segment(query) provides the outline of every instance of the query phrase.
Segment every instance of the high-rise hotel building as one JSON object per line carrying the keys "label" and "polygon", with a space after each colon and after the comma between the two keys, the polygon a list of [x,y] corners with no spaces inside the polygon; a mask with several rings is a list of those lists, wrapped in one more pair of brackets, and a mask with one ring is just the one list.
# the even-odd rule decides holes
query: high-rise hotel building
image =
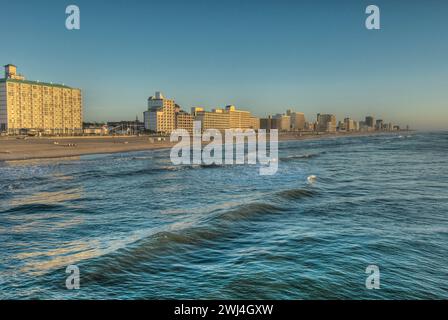
{"label": "high-rise hotel building", "polygon": [[148,98],[148,110],[144,114],[144,121],[145,129],[160,133],[171,133],[175,128],[175,101],[164,97],[161,92],[156,92],[155,95]]}
{"label": "high-rise hotel building", "polygon": [[10,64],[5,66],[5,77],[0,80],[0,131],[12,134],[18,134],[25,130],[29,131],[32,130],[46,134],[63,134],[70,135],[82,132],[82,100],[81,89],[73,88],[64,85],[26,80],[24,76],[18,74],[16,66]]}

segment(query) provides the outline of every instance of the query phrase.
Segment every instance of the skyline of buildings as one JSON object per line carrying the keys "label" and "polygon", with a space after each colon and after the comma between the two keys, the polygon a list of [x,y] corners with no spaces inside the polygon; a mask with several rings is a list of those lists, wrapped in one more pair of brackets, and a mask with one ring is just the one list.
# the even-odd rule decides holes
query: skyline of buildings
{"label": "skyline of buildings", "polygon": [[305,114],[289,108],[285,113],[271,115],[265,118],[256,117],[249,111],[240,109],[231,104],[223,108],[212,108],[209,112],[203,107],[193,106],[190,113],[183,110],[174,100],[166,97],[158,91],[147,99],[147,110],[143,112],[143,123],[139,124],[138,118],[134,121],[128,121],[114,122],[115,126],[100,126],[95,128],[91,123],[84,125],[82,95],[81,89],[69,87],[63,84],[58,84],[26,80],[24,76],[18,73],[16,65],[8,64],[5,68],[5,76],[0,81],[0,132],[6,132],[10,134],[19,134],[30,131],[48,135],[109,134],[120,132],[125,132],[135,134],[144,131],[162,134],[168,134],[177,129],[185,129],[192,134],[194,121],[200,121],[202,130],[213,129],[223,130],[228,129],[277,129],[281,132],[328,132],[345,131],[398,130],[400,127],[369,115],[362,121],[356,121],[349,117],[345,117],[343,121],[338,122],[334,114],[317,113],[315,122],[306,121]]}
{"label": "skyline of buildings", "polygon": [[211,111],[206,111],[204,107],[192,107],[190,113],[182,110],[181,106],[177,105],[174,99],[165,98],[161,92],[156,92],[155,95],[148,98],[148,110],[144,112],[144,128],[150,132],[162,134],[169,134],[176,129],[186,129],[191,135],[193,132],[193,122],[198,120],[201,124],[201,130],[214,129],[222,131],[228,129],[265,129],[267,130],[276,129],[283,133],[288,132],[324,132],[328,133],[343,132],[368,131],[388,131],[399,130],[400,127],[391,123],[385,124],[383,120],[376,120],[371,116],[366,116],[365,121],[356,121],[349,117],[345,117],[343,121],[337,122],[337,117],[333,114],[326,114],[318,113],[315,122],[307,122],[303,112],[296,112],[291,109],[287,109],[285,114],[277,114],[263,118],[259,118],[254,116],[248,111],[237,109],[234,105],[229,105],[224,108],[212,108]]}
{"label": "skyline of buildings", "polygon": [[265,118],[259,118],[253,115],[248,111],[237,109],[234,105],[229,105],[224,108],[212,108],[211,111],[206,111],[204,107],[192,107],[190,113],[182,110],[181,106],[177,105],[174,99],[165,98],[161,92],[156,92],[155,95],[148,98],[148,110],[144,112],[144,128],[154,133],[169,134],[175,129],[186,129],[190,134],[193,133],[193,122],[197,121],[201,122],[201,130],[214,129],[220,130],[231,129],[265,129],[267,130],[276,129],[282,132],[324,132],[328,133],[343,132],[368,131],[388,131],[399,130],[400,126],[387,123],[380,119],[376,120],[371,116],[366,116],[364,121],[357,121],[349,117],[345,117],[343,121],[337,122],[337,117],[333,114],[318,113],[314,122],[307,122],[304,113],[295,111],[287,108],[286,113],[271,115]]}
{"label": "skyline of buildings", "polygon": [[249,111],[239,110],[234,105],[229,105],[224,108],[214,108],[210,111],[206,111],[204,107],[200,107],[196,106],[191,108],[191,113],[184,111],[180,106],[176,104],[174,99],[165,98],[161,92],[155,92],[155,95],[148,98],[148,110],[144,112],[144,121],[145,129],[155,133],[168,134],[177,129],[184,129],[191,133],[193,132],[193,121],[200,121],[202,130],[213,129],[221,130],[230,129],[259,129],[259,118],[252,116]]}

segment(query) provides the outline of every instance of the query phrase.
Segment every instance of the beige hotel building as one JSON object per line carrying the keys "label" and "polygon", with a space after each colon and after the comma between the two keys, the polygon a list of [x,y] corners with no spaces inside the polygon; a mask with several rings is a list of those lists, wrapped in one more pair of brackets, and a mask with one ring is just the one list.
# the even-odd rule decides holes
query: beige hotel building
{"label": "beige hotel building", "polygon": [[213,129],[223,130],[228,129],[252,129],[259,130],[259,118],[253,117],[249,111],[237,110],[235,106],[230,105],[223,109],[219,109],[221,108],[214,109],[210,112],[208,111],[204,111],[204,109],[199,107],[192,108],[192,115],[194,115],[196,121],[200,121],[201,123],[202,130]]}
{"label": "beige hotel building", "polygon": [[165,98],[161,92],[156,92],[154,96],[150,96],[148,99],[148,110],[144,112],[144,125],[146,130],[148,130],[159,133],[165,133],[170,134],[175,128],[175,100]]}
{"label": "beige hotel building", "polygon": [[253,129],[258,130],[260,127],[260,119],[251,115],[250,111],[237,110],[235,106],[230,105],[223,109],[217,108],[210,111],[206,111],[201,107],[193,107],[190,114],[182,110],[176,105],[174,100],[165,98],[160,92],[156,92],[154,96],[149,97],[148,102],[148,110],[144,112],[144,119],[145,129],[154,132],[165,134],[169,134],[176,129],[185,129],[191,134],[193,131],[193,121],[201,121],[201,130],[214,129],[222,130],[229,129]]}
{"label": "beige hotel building", "polygon": [[0,131],[10,134],[19,134],[32,131],[39,132],[45,134],[53,134],[72,135],[82,132],[82,97],[80,89],[72,88],[65,85],[26,80],[24,76],[18,74],[16,66],[10,64],[5,66],[5,77],[0,80]]}

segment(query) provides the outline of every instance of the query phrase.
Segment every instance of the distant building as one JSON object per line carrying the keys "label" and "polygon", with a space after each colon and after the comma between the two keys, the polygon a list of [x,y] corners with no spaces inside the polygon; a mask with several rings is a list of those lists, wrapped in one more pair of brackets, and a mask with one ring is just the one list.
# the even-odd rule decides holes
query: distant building
{"label": "distant building", "polygon": [[107,125],[103,124],[91,123],[84,123],[83,126],[83,134],[86,135],[106,135],[109,133]]}
{"label": "distant building", "polygon": [[144,123],[145,129],[158,133],[169,134],[175,129],[175,101],[164,97],[161,92],[156,92],[155,95],[148,98],[148,110],[144,114]]}
{"label": "distant building", "polygon": [[387,126],[386,125],[388,131],[393,131],[393,124],[392,123],[388,123]]}
{"label": "distant building", "polygon": [[250,118],[250,128],[256,130],[260,129],[260,118],[252,116]]}
{"label": "distant building", "polygon": [[336,119],[335,115],[331,114],[319,114],[321,113],[317,114],[317,131],[322,132],[335,132],[336,130]]}
{"label": "distant building", "polygon": [[9,64],[5,66],[5,77],[0,80],[0,132],[7,132],[10,134],[18,134],[25,131],[46,134],[61,134],[66,135],[81,134],[83,129],[82,122],[82,97],[80,89],[68,87],[62,84],[57,84],[26,80],[24,76],[17,74],[17,67],[13,65]]}
{"label": "distant building", "polygon": [[230,122],[229,127],[232,128],[236,128],[247,129],[251,128],[251,114],[249,111],[237,110],[235,106],[231,105],[227,106],[224,112],[224,113],[228,113]]}
{"label": "distant building", "polygon": [[354,131],[356,130],[355,121],[352,119],[347,117],[347,118],[344,119],[345,129],[347,131]]}
{"label": "distant building", "polygon": [[313,122],[305,122],[304,130],[309,131],[316,131],[316,124]]}
{"label": "distant building", "polygon": [[221,130],[230,129],[230,117],[229,113],[224,112],[224,110],[220,109],[215,109],[211,111],[206,111],[202,108],[194,108],[194,113],[192,112],[195,121],[201,121],[201,130],[214,129]]}
{"label": "distant building", "polygon": [[305,129],[305,117],[304,113],[300,112],[290,112],[289,117],[290,115],[291,126],[291,130],[296,131],[301,131]]}
{"label": "distant building", "polygon": [[263,129],[268,131],[272,129],[276,129],[273,126],[273,120],[271,116],[266,117],[268,118],[261,118],[260,121],[260,129]]}
{"label": "distant building", "polygon": [[369,126],[365,121],[361,121],[360,123],[359,121],[359,130],[364,132],[373,131],[374,129],[374,127]]}
{"label": "distant building", "polygon": [[195,121],[201,121],[201,127],[203,130],[210,129],[216,129],[220,130],[231,129],[258,129],[260,121],[259,118],[253,117],[249,111],[238,110],[235,106],[229,105],[224,109],[216,108],[211,111],[205,111],[203,108],[199,107],[192,108],[192,114]]}
{"label": "distant building", "polygon": [[374,118],[371,116],[367,116],[365,119],[365,124],[367,127],[374,128],[375,124],[374,122]]}
{"label": "distant building", "polygon": [[380,119],[376,120],[376,122],[375,129],[377,130],[381,130],[385,129],[383,127],[383,120]]}
{"label": "distant building", "polygon": [[281,114],[276,114],[274,117],[273,115],[274,125],[273,129],[277,129],[280,131],[290,131],[291,127],[291,117],[287,115]]}
{"label": "distant building", "polygon": [[145,129],[144,123],[140,121],[139,121],[137,117],[135,121],[115,121],[107,122],[107,126],[109,134],[115,134],[134,135],[138,134],[144,131]]}
{"label": "distant building", "polygon": [[188,130],[189,134],[193,134],[193,125],[194,117],[193,115],[181,110],[178,110],[175,115],[176,130],[177,129],[183,129]]}

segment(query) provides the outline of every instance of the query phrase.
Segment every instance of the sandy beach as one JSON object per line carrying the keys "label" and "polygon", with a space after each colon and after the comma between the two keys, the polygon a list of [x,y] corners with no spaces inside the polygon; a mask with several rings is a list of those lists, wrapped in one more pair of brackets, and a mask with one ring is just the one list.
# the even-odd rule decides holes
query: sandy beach
{"label": "sandy beach", "polygon": [[81,137],[59,138],[41,138],[27,137],[26,139],[13,137],[4,137],[0,138],[0,161],[40,159],[78,156],[90,154],[97,154],[137,151],[171,147],[173,145],[169,142],[161,141],[156,141],[147,137],[128,136],[130,137]]}
{"label": "sandy beach", "polygon": [[[33,137],[0,137],[0,161],[41,159],[52,158],[69,157],[93,154],[118,153],[122,152],[139,151],[155,149],[168,148],[175,144],[168,141],[162,141],[146,136],[135,136],[117,137],[106,136],[102,137],[43,137],[39,138]],[[281,134],[279,137],[279,141],[329,138],[349,136],[355,136],[381,134],[392,134],[389,132],[355,132],[353,133],[319,134],[303,134],[293,133]]]}

